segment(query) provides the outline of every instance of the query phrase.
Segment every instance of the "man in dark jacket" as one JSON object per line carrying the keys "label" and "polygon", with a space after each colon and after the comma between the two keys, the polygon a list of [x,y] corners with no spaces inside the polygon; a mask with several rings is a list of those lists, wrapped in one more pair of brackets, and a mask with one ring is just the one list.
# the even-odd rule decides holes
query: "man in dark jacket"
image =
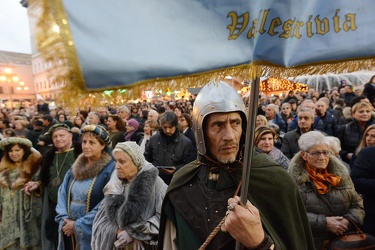
{"label": "man in dark jacket", "polygon": [[281,150],[284,154],[286,156],[290,159],[292,159],[295,154],[300,151],[298,144],[298,141],[301,135],[301,134],[314,130],[313,128],[314,118],[314,113],[310,108],[304,107],[306,108],[300,108],[297,115],[298,119],[298,128],[289,132],[288,132],[284,135]]}
{"label": "man in dark jacket", "polygon": [[144,155],[147,161],[151,162],[154,166],[159,168],[159,175],[168,186],[172,178],[173,174],[183,166],[196,159],[196,151],[191,141],[177,129],[178,123],[177,117],[173,111],[166,111],[160,119],[161,128],[158,133],[151,137],[145,151]]}
{"label": "man in dark jacket", "polygon": [[344,98],[346,105],[346,106],[350,106],[350,103],[351,99],[357,96],[353,91],[353,86],[351,85],[346,85],[345,88]]}
{"label": "man in dark jacket", "polygon": [[[304,101],[303,101],[298,108],[298,109],[302,108],[307,107],[313,110],[314,114],[314,121],[313,126],[314,130],[322,131],[323,133],[324,129],[324,124],[322,120],[318,117],[315,115],[315,111],[316,107],[314,102],[312,100],[308,99]],[[297,129],[298,125],[298,117],[297,114],[289,124],[287,128],[287,132]],[[297,111],[298,113],[298,110]]]}
{"label": "man in dark jacket", "polygon": [[361,194],[364,200],[365,214],[363,229],[365,232],[375,236],[375,179],[375,146],[370,146],[372,147],[363,148],[360,152],[351,170],[351,177],[355,186],[357,192]]}
{"label": "man in dark jacket", "polygon": [[32,125],[32,130],[29,131],[27,135],[27,139],[29,139],[32,143],[34,148],[39,151],[39,147],[38,142],[39,136],[42,134],[43,130],[43,122],[36,119]]}
{"label": "man in dark jacket", "polygon": [[327,109],[328,109],[327,103],[321,99],[320,99],[315,103],[316,107],[316,114],[319,119],[323,121],[324,126],[324,130],[321,132],[323,132],[328,135],[332,136],[336,135],[336,132],[338,127],[336,117],[331,114]]}
{"label": "man in dark jacket", "polygon": [[287,131],[287,126],[285,121],[284,121],[279,113],[279,108],[277,105],[273,104],[269,104],[266,108],[265,115],[269,123],[272,123],[278,125],[280,130],[282,133],[286,133]]}
{"label": "man in dark jacket", "polygon": [[175,174],[164,199],[161,216],[158,245],[158,249],[176,249],[183,250],[198,249],[220,222],[223,222],[219,232],[210,241],[205,243],[205,249],[235,249],[236,240],[249,249],[267,250],[272,249],[285,250],[302,249],[306,250],[314,249],[311,232],[304,206],[295,184],[284,169],[279,166],[266,155],[254,153],[251,170],[249,187],[246,204],[241,203],[237,193],[240,184],[242,169],[242,152],[245,139],[246,118],[245,107],[242,99],[232,87],[223,82],[213,82],[206,85],[199,93],[194,104],[193,125],[196,135],[199,156],[197,160],[183,167]]}
{"label": "man in dark jacket", "polygon": [[375,107],[374,103],[375,101],[375,76],[372,76],[369,82],[364,85],[363,94],[365,96],[369,99],[371,104]]}

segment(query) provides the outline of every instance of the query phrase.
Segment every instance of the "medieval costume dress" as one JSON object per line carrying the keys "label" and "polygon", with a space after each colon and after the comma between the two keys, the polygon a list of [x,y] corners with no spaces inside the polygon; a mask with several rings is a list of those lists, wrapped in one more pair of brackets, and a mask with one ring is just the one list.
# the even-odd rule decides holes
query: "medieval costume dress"
{"label": "medieval costume dress", "polygon": [[[115,163],[112,158],[107,152],[103,151],[98,161],[88,165],[85,155],[81,154],[74,163],[71,170],[68,170],[63,182],[59,189],[58,197],[58,201],[56,209],[57,215],[55,219],[59,226],[59,244],[58,249],[66,249],[65,244],[71,245],[73,249],[81,249],[79,250],[91,249],[90,245],[92,232],[92,225],[101,202],[104,197],[103,189],[108,182],[115,167]],[[69,237],[65,236],[62,231],[64,224],[64,218],[74,221],[74,234]]]}
{"label": "medieval costume dress", "polygon": [[161,206],[167,187],[163,180],[158,175],[158,170],[151,164],[145,161],[145,164],[135,177],[129,183],[119,179],[116,172],[113,173],[110,181],[104,189],[105,197],[95,219],[93,228],[92,247],[94,250],[111,249],[116,249],[113,244],[116,240],[116,231],[120,228],[125,229],[134,240],[123,249],[156,249],[159,229]]}
{"label": "medieval costume dress", "polygon": [[0,249],[20,249],[24,248],[37,249],[41,249],[41,233],[40,229],[42,206],[42,198],[38,194],[26,195],[22,190],[25,184],[33,178],[35,173],[39,170],[39,164],[42,158],[39,152],[32,148],[31,153],[22,163],[21,168],[17,167],[14,163],[10,162],[3,157],[0,164]]}
{"label": "medieval costume dress", "polygon": [[[227,200],[234,194],[242,175],[242,165],[239,161],[226,165],[200,155],[199,161],[192,162],[176,172],[165,197],[162,210],[158,249],[177,249],[181,250],[198,249],[225,215],[227,208]],[[314,249],[311,232],[303,203],[296,187],[286,171],[265,155],[254,152],[254,157],[252,161],[248,194],[248,200],[259,209],[262,223],[265,231],[273,241],[276,249],[281,250]],[[213,239],[206,249],[235,249],[235,241],[229,233],[219,232]],[[209,173],[219,175],[218,181],[208,180]],[[279,207],[279,204],[287,205],[287,207]]]}

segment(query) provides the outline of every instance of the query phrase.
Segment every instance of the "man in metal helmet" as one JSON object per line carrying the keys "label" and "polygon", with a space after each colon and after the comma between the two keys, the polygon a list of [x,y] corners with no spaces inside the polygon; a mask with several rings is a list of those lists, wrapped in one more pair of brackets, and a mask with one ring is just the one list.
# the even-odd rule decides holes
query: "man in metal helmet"
{"label": "man in metal helmet", "polygon": [[[311,233],[304,206],[294,183],[285,170],[270,159],[267,155],[255,153],[252,162],[250,185],[247,194],[247,202],[244,206],[237,195],[242,173],[242,159],[247,121],[243,100],[232,87],[223,82],[211,82],[202,89],[196,98],[193,111],[193,125],[196,135],[198,151],[198,159],[180,169],[174,176],[170,184],[163,203],[159,233],[159,249],[199,249],[203,244],[203,249],[234,249],[237,241],[249,249],[314,249]],[[220,229],[217,234],[212,233],[216,227]],[[212,240],[207,240],[208,236],[213,236]]]}

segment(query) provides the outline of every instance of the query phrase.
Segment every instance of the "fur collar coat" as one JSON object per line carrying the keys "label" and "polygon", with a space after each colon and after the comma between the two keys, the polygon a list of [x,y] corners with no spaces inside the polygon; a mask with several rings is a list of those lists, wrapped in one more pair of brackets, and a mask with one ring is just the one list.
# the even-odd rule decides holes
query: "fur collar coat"
{"label": "fur collar coat", "polygon": [[[308,173],[306,169],[305,168],[305,162],[303,158],[302,157],[300,152],[298,152],[293,158],[290,163],[289,166],[289,172],[292,178],[296,183],[297,185],[301,185],[305,183],[310,182],[310,178]],[[341,177],[341,181],[339,185],[343,185],[350,181],[349,171],[337,157],[331,156],[328,164],[327,169],[329,173],[334,174]]]}
{"label": "fur collar coat", "polygon": [[16,164],[9,161],[4,157],[1,159],[0,166],[0,187],[7,187],[13,189],[18,189],[23,187],[27,182],[31,180],[34,175],[36,174],[39,169],[42,157],[40,153],[32,147],[31,152],[27,159],[22,162],[21,167],[17,167]]}
{"label": "fur collar coat", "polygon": [[111,249],[116,238],[116,233],[117,229],[125,229],[131,237],[137,241],[137,244],[145,244],[141,242],[147,242],[147,244],[156,244],[159,231],[159,223],[162,203],[167,187],[163,181],[158,175],[158,170],[151,164],[146,161],[144,167],[130,183],[125,183],[118,178],[116,170],[112,175],[111,179],[104,189],[105,197],[96,217],[94,221],[93,229],[92,246],[96,246],[95,249]]}
{"label": "fur collar coat", "polygon": [[99,159],[99,160],[89,164],[86,157],[82,154],[78,157],[72,166],[72,172],[75,179],[79,180],[83,180],[91,178],[96,176],[101,170],[107,166],[112,159],[112,158],[109,154],[104,151],[103,151]]}

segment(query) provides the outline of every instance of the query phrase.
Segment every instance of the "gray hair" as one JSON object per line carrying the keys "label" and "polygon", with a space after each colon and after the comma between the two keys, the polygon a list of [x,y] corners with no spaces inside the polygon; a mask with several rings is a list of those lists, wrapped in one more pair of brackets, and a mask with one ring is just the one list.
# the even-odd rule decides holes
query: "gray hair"
{"label": "gray hair", "polygon": [[312,131],[302,134],[298,141],[298,145],[301,151],[305,151],[306,152],[311,148],[318,145],[325,145],[330,148],[333,147],[330,145],[332,145],[331,141],[326,135],[319,131]]}
{"label": "gray hair", "polygon": [[341,150],[341,144],[340,140],[336,137],[332,136],[329,136],[325,138],[329,141],[329,147],[334,155],[340,154],[339,153]]}
{"label": "gray hair", "polygon": [[297,115],[297,117],[299,113],[302,112],[306,112],[310,113],[311,116],[314,120],[315,116],[314,112],[311,108],[305,107],[303,107],[299,109]]}
{"label": "gray hair", "polygon": [[273,104],[268,104],[270,105],[266,106],[271,108],[275,111],[276,115],[279,111],[279,107],[277,105]]}
{"label": "gray hair", "polygon": [[129,108],[125,105],[122,105],[118,107],[118,110],[122,110],[126,112],[126,113],[130,113],[130,112]]}

